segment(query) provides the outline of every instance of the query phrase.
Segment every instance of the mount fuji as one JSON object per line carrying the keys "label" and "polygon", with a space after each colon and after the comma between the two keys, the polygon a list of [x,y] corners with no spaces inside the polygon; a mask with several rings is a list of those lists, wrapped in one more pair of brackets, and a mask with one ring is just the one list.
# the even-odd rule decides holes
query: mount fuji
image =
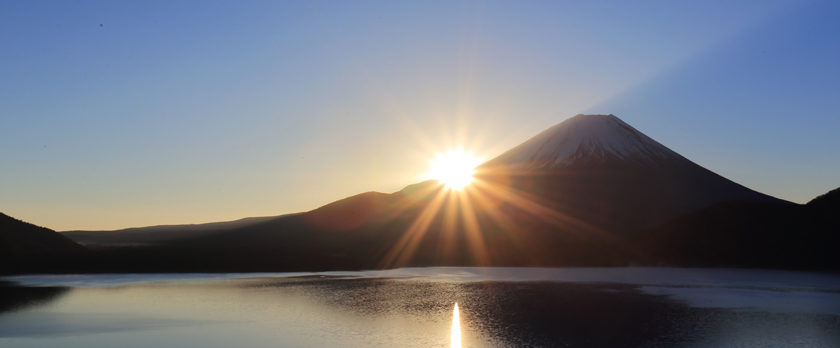
{"label": "mount fuji", "polygon": [[[421,182],[392,193],[369,192],[355,195],[307,212],[221,224],[190,226],[187,234],[183,228],[163,226],[133,229],[128,233],[117,231],[76,231],[65,234],[93,251],[80,265],[81,271],[139,272],[150,271],[260,271],[362,269],[440,265],[541,266],[595,266],[636,264],[703,265],[778,265],[777,252],[800,258],[799,267],[837,268],[831,250],[807,247],[836,240],[837,221],[829,216],[837,200],[822,199],[818,209],[788,202],[748,189],[690,161],[647,136],[613,115],[576,115],[552,127],[476,168],[475,182],[456,194],[434,181]],[[817,232],[790,230],[805,225]],[[766,230],[774,232],[772,238],[761,234]],[[768,228],[768,223],[786,228]],[[715,242],[704,243],[711,235]],[[786,250],[796,244],[797,251]]]}
{"label": "mount fuji", "polygon": [[755,201],[785,203],[780,200],[739,185],[694,163],[645,135],[613,115],[577,115],[552,127],[484,164],[480,168],[482,179],[511,186],[544,200],[553,209],[575,217],[610,232],[628,233],[660,224],[673,217],[723,201]]}

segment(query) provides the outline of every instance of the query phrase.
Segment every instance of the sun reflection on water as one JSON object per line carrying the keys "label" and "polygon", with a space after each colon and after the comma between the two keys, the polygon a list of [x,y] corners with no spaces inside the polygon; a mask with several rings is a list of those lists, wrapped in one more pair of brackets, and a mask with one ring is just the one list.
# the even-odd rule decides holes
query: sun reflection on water
{"label": "sun reflection on water", "polygon": [[457,301],[454,306],[451,333],[451,341],[450,348],[461,348],[461,333],[460,322],[459,309]]}

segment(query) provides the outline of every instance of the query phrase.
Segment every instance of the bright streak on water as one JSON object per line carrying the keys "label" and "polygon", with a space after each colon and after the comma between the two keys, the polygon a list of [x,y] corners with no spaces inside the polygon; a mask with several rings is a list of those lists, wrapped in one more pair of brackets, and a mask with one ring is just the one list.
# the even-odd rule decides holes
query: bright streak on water
{"label": "bright streak on water", "polygon": [[459,308],[457,302],[456,302],[454,306],[453,312],[453,316],[451,332],[451,343],[450,348],[461,348],[461,333],[459,312]]}

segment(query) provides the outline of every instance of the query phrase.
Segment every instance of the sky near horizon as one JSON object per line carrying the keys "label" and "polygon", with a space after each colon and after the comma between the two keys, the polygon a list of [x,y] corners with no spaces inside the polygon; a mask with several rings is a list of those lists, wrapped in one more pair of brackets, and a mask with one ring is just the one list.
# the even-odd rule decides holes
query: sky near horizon
{"label": "sky near horizon", "polygon": [[801,204],[840,185],[840,40],[840,4],[829,1],[770,1],[511,2],[495,1],[352,2],[158,1],[0,1],[0,213],[58,230],[109,229],[162,224],[197,223],[304,211],[364,191],[393,192],[419,180],[435,153],[460,146],[488,159],[577,113],[611,113],[694,162],[753,189]]}

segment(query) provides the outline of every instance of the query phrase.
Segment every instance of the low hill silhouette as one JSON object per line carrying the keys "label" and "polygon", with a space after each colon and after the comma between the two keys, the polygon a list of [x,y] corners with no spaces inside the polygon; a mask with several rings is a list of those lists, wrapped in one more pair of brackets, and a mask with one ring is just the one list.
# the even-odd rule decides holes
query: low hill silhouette
{"label": "low hill silhouette", "polygon": [[803,205],[760,202],[736,201],[721,203],[681,217],[643,233],[642,240],[647,241],[645,246],[655,261],[663,264],[687,266],[737,266],[752,267],[837,269],[840,265],[840,254],[835,251],[840,239],[840,189],[836,189]]}
{"label": "low hill silhouette", "polygon": [[47,269],[59,270],[64,268],[69,260],[76,260],[86,249],[65,236],[50,229],[31,224],[0,213],[0,273],[35,271]]}

